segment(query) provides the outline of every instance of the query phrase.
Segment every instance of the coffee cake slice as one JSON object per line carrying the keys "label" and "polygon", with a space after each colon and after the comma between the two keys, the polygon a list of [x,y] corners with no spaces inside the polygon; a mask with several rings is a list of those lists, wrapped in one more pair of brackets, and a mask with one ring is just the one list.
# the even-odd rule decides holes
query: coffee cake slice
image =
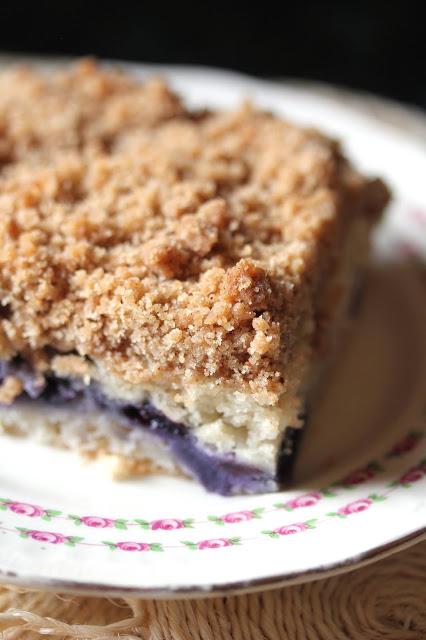
{"label": "coffee cake slice", "polygon": [[370,233],[388,200],[388,192],[382,181],[362,177],[345,159],[338,144],[315,130],[302,129],[247,104],[228,112],[192,112],[158,79],[141,84],[127,75],[86,61],[48,75],[26,68],[4,71],[0,76],[0,417],[3,430],[93,454],[100,452],[118,455],[133,469],[190,474],[209,490],[224,494],[275,491],[288,476],[310,391],[334,343],[337,331],[347,318],[352,294],[366,265]]}

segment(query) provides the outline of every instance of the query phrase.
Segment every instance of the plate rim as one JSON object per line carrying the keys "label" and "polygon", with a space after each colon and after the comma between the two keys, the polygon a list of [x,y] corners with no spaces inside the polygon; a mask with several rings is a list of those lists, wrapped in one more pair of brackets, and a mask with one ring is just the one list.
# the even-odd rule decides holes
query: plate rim
{"label": "plate rim", "polygon": [[309,569],[305,571],[295,571],[271,577],[263,577],[240,581],[236,580],[223,585],[213,584],[206,586],[144,588],[129,586],[121,586],[56,579],[49,579],[31,576],[24,576],[0,569],[0,585],[24,587],[30,590],[42,590],[48,592],[54,592],[103,597],[137,597],[144,600],[149,599],[178,599],[195,598],[199,599],[215,597],[240,595],[265,590],[297,585],[338,576],[345,573],[350,572],[379,561],[422,542],[426,540],[426,525],[404,536],[383,544],[374,547],[348,559],[325,565],[319,569]]}

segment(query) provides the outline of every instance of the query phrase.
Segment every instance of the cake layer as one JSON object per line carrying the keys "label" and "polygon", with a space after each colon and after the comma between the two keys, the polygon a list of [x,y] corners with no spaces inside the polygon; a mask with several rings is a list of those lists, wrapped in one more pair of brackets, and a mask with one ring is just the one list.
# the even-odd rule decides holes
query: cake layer
{"label": "cake layer", "polygon": [[[12,362],[0,362],[0,383],[12,375],[22,381],[22,392],[10,406],[0,405],[0,424],[5,432],[28,436],[40,442],[73,449],[92,454],[106,453],[122,456],[129,461],[147,463],[144,470],[150,472],[154,469],[175,473],[182,471],[197,479],[206,489],[225,495],[240,493],[256,493],[275,489],[289,476],[295,445],[297,428],[283,428],[280,433],[281,443],[268,469],[251,466],[236,458],[236,451],[231,449],[226,453],[221,452],[213,445],[198,440],[190,426],[172,420],[148,401],[132,403],[125,399],[112,398],[104,393],[97,383],[85,385],[83,381],[59,378],[51,374],[42,382],[24,361],[18,359]],[[136,466],[136,473],[141,468]]]}
{"label": "cake layer", "polygon": [[[228,407],[237,418],[237,426],[232,427],[230,420],[225,428],[239,433],[224,438],[223,412],[220,426],[222,433],[218,435],[218,426],[221,404],[214,395],[209,394],[210,410],[209,420],[178,406],[175,399],[163,390],[118,388],[111,394],[113,384],[110,379],[107,386],[100,379],[92,381],[59,377],[53,373],[42,376],[20,357],[9,361],[0,361],[0,384],[12,380],[20,382],[21,392],[6,406],[4,399],[0,395],[0,422],[6,431],[20,433],[44,442],[96,454],[100,452],[125,456],[133,461],[144,461],[149,471],[154,467],[177,472],[181,470],[196,478],[209,490],[223,494],[260,492],[276,488],[290,473],[296,428],[285,425],[274,425],[274,416],[263,415],[263,424],[258,425],[258,438],[262,430],[269,430],[270,441],[265,437],[260,449],[246,440],[247,408],[244,413],[236,411],[243,399],[237,398],[233,407]],[[294,425],[300,427],[303,421],[301,416],[295,416]],[[191,390],[200,403],[201,390]],[[177,421],[185,416],[189,420],[185,423]],[[287,415],[281,412],[281,420]]]}

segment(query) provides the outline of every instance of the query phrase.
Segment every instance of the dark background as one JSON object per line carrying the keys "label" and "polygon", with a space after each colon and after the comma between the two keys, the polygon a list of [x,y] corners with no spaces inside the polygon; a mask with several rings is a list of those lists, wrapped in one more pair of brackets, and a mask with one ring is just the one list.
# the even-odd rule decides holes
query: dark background
{"label": "dark background", "polygon": [[375,0],[359,1],[263,2],[241,5],[232,1],[211,3],[200,0],[197,4],[157,2],[98,1],[82,0],[49,2],[41,0],[26,3],[0,0],[0,50],[31,53],[85,55],[151,62],[187,63],[231,68],[256,75],[314,79],[385,95],[426,108],[426,41],[424,21],[426,1]]}

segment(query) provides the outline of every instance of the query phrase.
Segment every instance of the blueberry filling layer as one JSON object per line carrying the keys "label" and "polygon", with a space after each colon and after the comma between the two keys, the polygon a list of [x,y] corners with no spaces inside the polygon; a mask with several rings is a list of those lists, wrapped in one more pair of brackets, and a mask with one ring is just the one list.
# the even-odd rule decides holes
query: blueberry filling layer
{"label": "blueberry filling layer", "polygon": [[264,471],[235,461],[234,455],[219,455],[211,448],[202,447],[184,424],[173,421],[149,402],[131,404],[113,399],[104,394],[96,383],[86,385],[78,379],[62,378],[51,374],[44,376],[37,374],[26,361],[18,357],[10,361],[0,361],[0,383],[8,376],[15,376],[21,380],[23,390],[19,398],[37,400],[53,407],[67,406],[81,412],[96,409],[107,411],[125,422],[128,427],[144,429],[164,443],[176,461],[208,490],[223,495],[243,493],[258,493],[264,491],[270,491],[283,481],[288,481],[300,430],[289,427],[285,432],[277,463],[277,472],[275,476]]}

